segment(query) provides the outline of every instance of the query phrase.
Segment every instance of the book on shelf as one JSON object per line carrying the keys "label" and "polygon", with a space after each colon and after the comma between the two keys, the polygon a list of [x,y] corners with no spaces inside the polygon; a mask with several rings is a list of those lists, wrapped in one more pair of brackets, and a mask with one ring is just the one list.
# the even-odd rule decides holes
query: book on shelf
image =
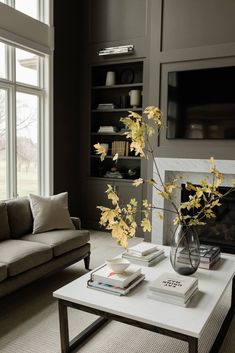
{"label": "book on shelf", "polygon": [[183,307],[187,307],[187,306],[190,302],[194,296],[198,291],[198,288],[194,288],[194,289],[190,295],[185,298],[183,297],[178,297],[171,295],[161,293],[153,292],[149,293],[147,296],[148,298],[156,300],[162,302],[170,304],[178,305]]}
{"label": "book on shelf", "polygon": [[119,274],[115,273],[106,265],[105,265],[91,273],[91,280],[94,282],[99,282],[123,288],[127,287],[130,282],[131,282],[139,276],[141,275],[141,268],[138,266],[131,264],[125,271]]}
{"label": "book on shelf", "polygon": [[98,130],[99,133],[103,133],[101,132],[105,133],[110,132],[110,133],[114,132],[118,132],[118,128],[114,126],[100,126]]}
{"label": "book on shelf", "polygon": [[188,277],[172,273],[164,272],[166,273],[163,273],[155,280],[149,285],[149,289],[155,292],[169,294],[179,297],[187,298],[187,296],[189,296],[192,291],[198,287],[198,279],[194,277]]}
{"label": "book on shelf", "polygon": [[144,256],[148,254],[150,254],[158,250],[158,245],[146,242],[142,242],[130,248],[128,248],[128,251],[134,254],[141,255],[139,256]]}
{"label": "book on shelf", "polygon": [[113,294],[121,296],[121,295],[125,295],[127,294],[140,283],[145,279],[145,275],[141,274],[139,276],[135,278],[132,282],[129,283],[127,287],[123,288],[115,286],[105,283],[93,281],[90,279],[87,284],[88,287],[91,288],[99,290],[104,292]]}
{"label": "book on shelf", "polygon": [[114,109],[116,106],[112,103],[100,103],[100,105],[99,103],[97,107],[98,111],[100,108],[100,110],[107,109]]}
{"label": "book on shelf", "polygon": [[[220,248],[217,246],[208,245],[200,244],[199,252],[200,254],[200,262],[210,263],[210,262],[220,254]],[[188,251],[187,249],[182,249],[180,252],[180,257],[183,258],[189,258]],[[191,255],[192,257],[196,255],[192,252]]]}

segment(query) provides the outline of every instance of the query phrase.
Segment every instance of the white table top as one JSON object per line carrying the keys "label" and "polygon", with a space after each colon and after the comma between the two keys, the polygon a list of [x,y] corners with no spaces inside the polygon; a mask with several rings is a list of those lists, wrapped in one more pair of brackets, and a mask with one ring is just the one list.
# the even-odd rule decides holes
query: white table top
{"label": "white table top", "polygon": [[142,271],[146,276],[145,280],[126,296],[117,296],[86,287],[87,281],[90,277],[90,272],[54,292],[54,297],[83,305],[153,325],[184,334],[199,338],[204,327],[220,299],[230,284],[235,272],[235,256],[228,254],[221,254],[221,260],[210,270],[200,269],[192,275],[198,278],[198,283],[199,291],[192,300],[188,307],[184,308],[176,305],[159,302],[155,300],[147,298],[147,294],[150,292],[148,286],[149,282],[157,278],[163,272],[174,272],[169,260],[169,247],[163,247],[168,257],[153,267],[142,267]]}

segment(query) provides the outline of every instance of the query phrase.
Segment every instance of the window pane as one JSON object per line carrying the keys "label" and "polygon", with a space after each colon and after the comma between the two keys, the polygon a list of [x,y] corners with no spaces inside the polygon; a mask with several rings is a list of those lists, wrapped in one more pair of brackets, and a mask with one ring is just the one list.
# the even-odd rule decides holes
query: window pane
{"label": "window pane", "polygon": [[6,199],[7,195],[7,189],[6,180],[7,182],[6,173],[6,124],[7,104],[7,94],[6,90],[0,89],[0,199]]}
{"label": "window pane", "polygon": [[38,8],[39,4],[39,0],[15,0],[15,8],[20,11],[36,19],[39,19]]}
{"label": "window pane", "polygon": [[17,92],[17,119],[16,123],[17,137],[17,193],[21,196],[26,195],[29,193],[38,193],[38,140],[37,135],[38,126],[37,128],[38,114],[38,96],[22,93]]}
{"label": "window pane", "polygon": [[7,78],[6,75],[7,77],[6,60],[6,54],[7,46],[3,43],[0,42],[0,78]]}
{"label": "window pane", "polygon": [[38,83],[39,62],[39,57],[36,55],[26,51],[20,49],[16,49],[16,81],[19,82],[27,84],[34,85],[38,86],[39,82]]}

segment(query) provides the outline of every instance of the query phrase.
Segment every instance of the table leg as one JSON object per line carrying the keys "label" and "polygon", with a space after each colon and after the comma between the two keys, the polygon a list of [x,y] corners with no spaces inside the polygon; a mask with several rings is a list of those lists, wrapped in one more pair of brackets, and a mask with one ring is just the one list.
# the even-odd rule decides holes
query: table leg
{"label": "table leg", "polygon": [[69,340],[68,321],[68,316],[67,305],[64,304],[63,300],[58,300],[59,316],[60,333],[61,345],[61,353],[68,353],[69,351]]}
{"label": "table leg", "polygon": [[198,353],[198,339],[193,337],[190,337],[188,341],[189,347],[189,353]]}

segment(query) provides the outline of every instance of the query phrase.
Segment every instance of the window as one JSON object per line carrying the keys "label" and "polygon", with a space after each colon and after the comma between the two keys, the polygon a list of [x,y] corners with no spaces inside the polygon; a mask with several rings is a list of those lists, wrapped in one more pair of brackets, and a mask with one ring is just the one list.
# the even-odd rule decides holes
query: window
{"label": "window", "polygon": [[[44,168],[44,162],[42,150],[44,143],[44,138],[45,132],[42,127],[46,125],[44,117],[45,105],[45,90],[43,86],[43,75],[45,64],[45,59],[28,51],[15,48],[0,43],[0,48],[4,48],[3,52],[8,53],[10,61],[1,66],[0,76],[5,78],[0,80],[0,200],[18,195],[23,196],[32,193],[41,194],[43,181],[42,172]],[[6,79],[8,71],[10,79]],[[13,63],[12,68],[8,63]]]}
{"label": "window", "polygon": [[49,6],[49,4],[50,0],[0,0],[0,2],[12,7],[13,7],[17,10],[33,18],[34,18],[43,22],[48,22],[47,17],[48,19],[48,15],[46,10]]}
{"label": "window", "polygon": [[[0,9],[1,17],[6,19],[4,28],[0,28],[1,37],[0,42],[0,200],[29,194],[50,195],[53,190],[53,166],[52,145],[53,141],[52,120],[52,112],[53,52],[54,45],[53,34],[53,0],[0,0]],[[41,21],[32,21],[29,16],[39,19]],[[42,23],[45,18],[48,24]]]}

